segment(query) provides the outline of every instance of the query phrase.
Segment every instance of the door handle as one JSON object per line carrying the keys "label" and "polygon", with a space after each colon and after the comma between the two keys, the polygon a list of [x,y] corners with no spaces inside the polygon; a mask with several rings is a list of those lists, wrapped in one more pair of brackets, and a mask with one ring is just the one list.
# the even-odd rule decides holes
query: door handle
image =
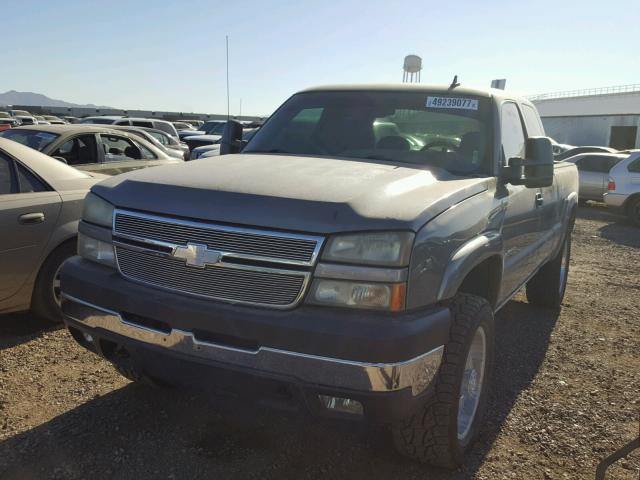
{"label": "door handle", "polygon": [[43,212],[39,212],[35,213],[29,213],[18,216],[18,222],[22,224],[34,224],[41,223],[45,221],[45,216]]}
{"label": "door handle", "polygon": [[537,207],[542,206],[544,202],[544,198],[542,194],[543,193],[536,193],[535,198],[535,203]]}

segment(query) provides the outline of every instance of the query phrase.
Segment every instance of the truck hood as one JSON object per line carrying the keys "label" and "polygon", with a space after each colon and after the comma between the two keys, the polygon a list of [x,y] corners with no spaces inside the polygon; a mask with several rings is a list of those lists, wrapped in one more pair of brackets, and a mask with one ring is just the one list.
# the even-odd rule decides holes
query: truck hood
{"label": "truck hood", "polygon": [[105,180],[92,188],[94,192],[120,208],[208,221],[314,233],[328,233],[349,231],[402,229],[417,230],[432,218],[453,205],[488,188],[489,178],[460,178],[439,170],[428,170],[422,167],[377,162],[305,156],[254,154],[239,154],[211,158],[207,160],[134,171]]}

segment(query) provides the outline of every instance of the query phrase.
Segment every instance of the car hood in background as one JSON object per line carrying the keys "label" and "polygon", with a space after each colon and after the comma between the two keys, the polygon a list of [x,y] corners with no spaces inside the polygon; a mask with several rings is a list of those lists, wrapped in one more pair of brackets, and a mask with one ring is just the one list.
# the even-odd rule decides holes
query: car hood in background
{"label": "car hood in background", "polygon": [[218,157],[203,161],[137,171],[111,178],[95,186],[92,190],[118,207],[199,220],[317,233],[364,230],[404,229],[417,230],[432,218],[458,202],[486,190],[490,178],[459,178],[438,170],[439,180],[430,170],[406,165],[303,156],[254,154],[239,154]]}

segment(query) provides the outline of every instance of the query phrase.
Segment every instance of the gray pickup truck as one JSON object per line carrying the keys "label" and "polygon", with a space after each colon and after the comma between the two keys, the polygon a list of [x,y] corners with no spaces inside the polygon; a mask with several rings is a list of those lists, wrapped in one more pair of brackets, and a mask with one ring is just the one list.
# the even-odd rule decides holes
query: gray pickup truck
{"label": "gray pickup truck", "polygon": [[63,310],[69,330],[78,343],[107,359],[127,378],[180,386],[231,390],[252,397],[299,405],[318,415],[370,419],[390,426],[397,449],[409,457],[449,468],[459,464],[482,424],[494,354],[494,314],[524,286],[530,304],[559,308],[566,286],[573,223],[578,201],[578,177],[574,164],[553,162],[551,146],[532,103],[504,92],[452,87],[379,85],[323,87],[299,92],[284,103],[242,150],[240,124],[228,123],[221,147],[226,155],[199,162],[136,171],[102,181],[88,193],[79,232],[79,255],[66,263],[62,271]]}

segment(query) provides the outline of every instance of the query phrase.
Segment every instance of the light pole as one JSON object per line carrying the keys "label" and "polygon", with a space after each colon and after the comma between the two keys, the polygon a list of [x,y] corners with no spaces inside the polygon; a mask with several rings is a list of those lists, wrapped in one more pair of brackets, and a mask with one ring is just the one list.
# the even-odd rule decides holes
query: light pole
{"label": "light pole", "polygon": [[228,121],[230,117],[229,90],[229,47],[228,49],[229,38],[227,34],[226,39],[226,76],[227,98],[227,119]]}

